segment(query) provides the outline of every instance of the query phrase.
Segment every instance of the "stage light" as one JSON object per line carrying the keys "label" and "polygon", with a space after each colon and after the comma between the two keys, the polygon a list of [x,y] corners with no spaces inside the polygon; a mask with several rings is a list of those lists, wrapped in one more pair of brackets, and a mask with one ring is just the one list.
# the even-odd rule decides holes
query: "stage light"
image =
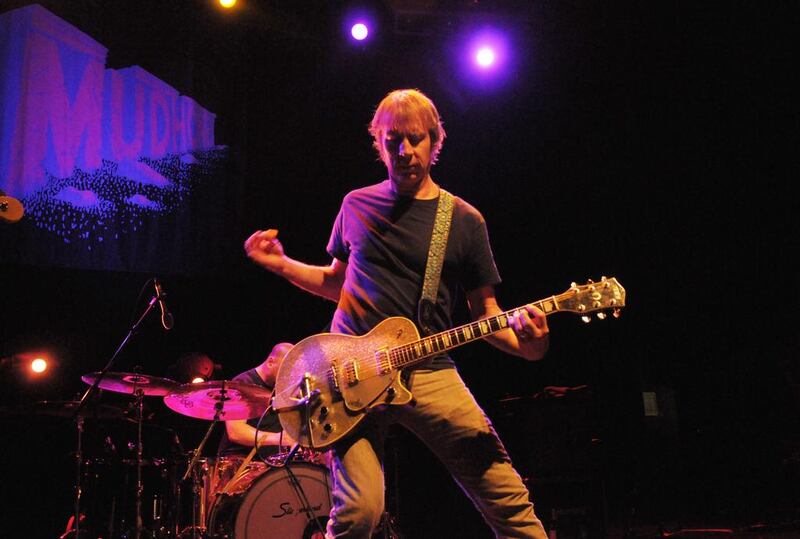
{"label": "stage light", "polygon": [[451,57],[455,63],[455,74],[472,90],[492,91],[503,87],[505,83],[511,80],[514,67],[513,37],[514,32],[512,24],[507,28],[484,25],[463,28],[459,34],[450,45]]}
{"label": "stage light", "polygon": [[178,359],[175,365],[170,368],[170,375],[177,381],[181,383],[201,383],[213,379],[215,372],[221,371],[221,366],[213,361],[207,354],[200,352],[188,352],[181,355]]}
{"label": "stage light", "polygon": [[361,46],[372,40],[379,30],[379,19],[372,8],[361,5],[352,5],[344,11],[340,20],[340,28],[347,41],[354,45]]}
{"label": "stage light", "polygon": [[237,0],[219,0],[219,4],[224,8],[228,9],[233,7],[236,4]]}
{"label": "stage light", "polygon": [[37,374],[41,374],[47,370],[48,364],[46,360],[42,358],[36,358],[30,362],[30,367],[33,372]]}
{"label": "stage light", "polygon": [[476,62],[481,66],[485,68],[490,67],[494,63],[495,59],[495,53],[490,47],[484,47],[479,49],[475,57]]}
{"label": "stage light", "polygon": [[468,49],[473,62],[483,71],[491,67],[502,67],[506,60],[509,52],[508,41],[506,36],[501,32],[492,28],[487,28],[479,31],[474,34],[469,42]]}
{"label": "stage light", "polygon": [[356,22],[351,28],[351,36],[358,41],[362,41],[368,37],[369,31],[367,26],[362,22]]}
{"label": "stage light", "polygon": [[32,382],[37,381],[44,381],[53,377],[53,369],[58,367],[58,360],[50,353],[44,354],[40,351],[25,351],[20,353],[4,357],[0,357],[0,367],[6,367],[12,371],[18,378]]}

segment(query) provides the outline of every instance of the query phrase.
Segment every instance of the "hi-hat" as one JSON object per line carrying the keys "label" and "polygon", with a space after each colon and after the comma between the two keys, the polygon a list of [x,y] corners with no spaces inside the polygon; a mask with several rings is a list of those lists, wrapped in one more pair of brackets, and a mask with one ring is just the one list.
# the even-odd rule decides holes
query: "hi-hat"
{"label": "hi-hat", "polygon": [[213,420],[221,406],[219,420],[241,420],[254,418],[260,416],[267,408],[271,391],[258,385],[234,381],[210,381],[196,384],[184,384],[164,397],[164,402],[170,409],[183,415],[200,419]]}
{"label": "hi-hat", "polygon": [[[136,373],[114,372],[107,372],[100,381],[99,388],[106,390],[120,393],[133,394],[140,390],[144,396],[163,396],[168,394],[180,385],[174,380]],[[92,385],[99,378],[100,372],[94,372],[80,377],[87,384]]]}

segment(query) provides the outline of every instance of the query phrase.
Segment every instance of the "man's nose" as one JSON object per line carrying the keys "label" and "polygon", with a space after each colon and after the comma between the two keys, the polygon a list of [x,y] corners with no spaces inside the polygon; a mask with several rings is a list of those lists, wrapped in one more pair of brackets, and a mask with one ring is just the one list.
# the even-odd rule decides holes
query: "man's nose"
{"label": "man's nose", "polygon": [[407,138],[404,138],[400,143],[398,147],[398,155],[401,157],[410,156],[413,150],[411,145]]}

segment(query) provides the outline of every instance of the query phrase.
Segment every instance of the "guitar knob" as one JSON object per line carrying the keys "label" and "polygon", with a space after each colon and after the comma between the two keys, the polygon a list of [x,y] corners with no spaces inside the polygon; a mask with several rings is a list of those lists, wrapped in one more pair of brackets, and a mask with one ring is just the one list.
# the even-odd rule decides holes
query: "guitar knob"
{"label": "guitar knob", "polygon": [[320,409],[320,417],[324,417],[328,415],[329,411],[328,407],[324,406],[323,405]]}
{"label": "guitar knob", "polygon": [[323,427],[324,431],[327,433],[331,433],[333,429],[333,426],[329,423],[325,423]]}

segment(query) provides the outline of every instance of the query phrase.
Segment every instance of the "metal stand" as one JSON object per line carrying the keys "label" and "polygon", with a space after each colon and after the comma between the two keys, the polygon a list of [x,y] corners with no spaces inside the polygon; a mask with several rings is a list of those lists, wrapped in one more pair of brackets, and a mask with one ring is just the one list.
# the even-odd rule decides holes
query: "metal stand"
{"label": "metal stand", "polygon": [[136,465],[136,474],[137,478],[136,483],[135,508],[135,538],[139,539],[143,528],[143,524],[141,514],[141,503],[143,491],[142,474],[142,460],[143,452],[142,433],[143,411],[143,403],[144,393],[142,389],[136,389],[135,391],[137,410],[137,442]]}
{"label": "metal stand", "polygon": [[[224,380],[220,390],[220,398],[214,404],[215,414],[209,427],[200,443],[193,452],[193,456],[189,463],[181,481],[185,481],[191,477],[193,471],[214,428],[220,421],[224,408],[224,404],[228,399]],[[192,538],[205,537],[206,528],[205,501],[205,496],[203,492],[198,492],[198,486],[194,480],[193,492],[196,498],[201,496],[200,509],[200,516],[194,514],[197,504],[193,504]],[[185,530],[181,532],[181,537],[185,536]],[[200,527],[197,525],[198,519],[201,523]]]}
{"label": "metal stand", "polygon": [[[130,329],[97,378],[82,396],[74,414],[78,435],[76,456],[77,466],[76,482],[74,487],[75,497],[73,529],[69,531],[74,532],[73,538],[80,539],[80,509],[82,490],[81,482],[83,459],[82,449],[83,417],[81,413],[89,399],[94,393],[105,375],[113,365],[120,353],[134,334],[138,331],[139,327],[152,309],[158,300],[158,296],[153,296],[144,312]],[[137,516],[136,539],[140,538],[139,508],[137,505]],[[137,486],[137,492],[141,487],[141,473],[139,469],[139,482]],[[139,430],[141,435],[141,407]],[[61,537],[67,537],[68,532]],[[138,457],[141,461],[141,452]]]}

